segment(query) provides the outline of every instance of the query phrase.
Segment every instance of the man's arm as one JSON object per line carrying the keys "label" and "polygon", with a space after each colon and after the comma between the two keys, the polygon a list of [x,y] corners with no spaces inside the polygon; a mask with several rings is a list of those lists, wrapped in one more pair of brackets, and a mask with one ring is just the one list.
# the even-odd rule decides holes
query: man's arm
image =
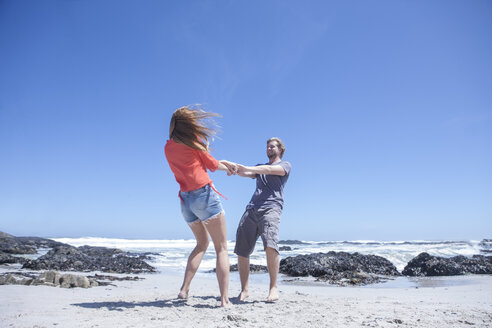
{"label": "man's arm", "polygon": [[285,176],[286,173],[283,167],[279,165],[268,165],[248,166],[244,166],[240,164],[237,164],[238,171],[238,175],[245,177],[248,177],[255,178],[257,174],[274,175],[281,176]]}

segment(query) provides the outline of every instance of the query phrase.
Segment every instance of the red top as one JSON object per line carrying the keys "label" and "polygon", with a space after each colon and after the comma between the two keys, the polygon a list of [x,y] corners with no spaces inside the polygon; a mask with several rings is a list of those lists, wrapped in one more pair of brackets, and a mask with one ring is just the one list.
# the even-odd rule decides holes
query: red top
{"label": "red top", "polygon": [[184,192],[195,190],[200,188],[212,182],[206,170],[209,169],[212,173],[218,168],[219,162],[206,151],[197,150],[183,144],[177,143],[172,140],[168,140],[165,146],[165,155],[171,169],[175,176],[176,180],[180,186],[180,190]]}

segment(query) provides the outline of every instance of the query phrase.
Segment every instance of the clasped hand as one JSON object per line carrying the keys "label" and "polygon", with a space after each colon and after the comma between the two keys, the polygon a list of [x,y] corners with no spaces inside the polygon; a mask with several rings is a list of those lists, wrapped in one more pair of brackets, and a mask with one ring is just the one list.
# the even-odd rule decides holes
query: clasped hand
{"label": "clasped hand", "polygon": [[244,166],[240,164],[228,161],[222,160],[224,161],[220,161],[227,167],[227,175],[229,176],[233,175],[237,175],[245,172],[246,170],[245,166]]}

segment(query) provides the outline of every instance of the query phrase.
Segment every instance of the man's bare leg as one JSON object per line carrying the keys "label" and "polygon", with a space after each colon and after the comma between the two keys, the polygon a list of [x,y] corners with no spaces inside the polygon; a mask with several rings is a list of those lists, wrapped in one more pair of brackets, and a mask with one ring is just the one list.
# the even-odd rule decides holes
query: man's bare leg
{"label": "man's bare leg", "polygon": [[238,268],[240,276],[241,286],[241,291],[238,297],[241,302],[249,296],[249,291],[248,291],[250,267],[249,258],[243,257],[238,255]]}
{"label": "man's bare leg", "polygon": [[270,288],[268,297],[266,302],[271,302],[278,301],[279,297],[277,285],[277,277],[278,277],[280,257],[278,252],[274,248],[266,247],[267,266],[270,278]]}

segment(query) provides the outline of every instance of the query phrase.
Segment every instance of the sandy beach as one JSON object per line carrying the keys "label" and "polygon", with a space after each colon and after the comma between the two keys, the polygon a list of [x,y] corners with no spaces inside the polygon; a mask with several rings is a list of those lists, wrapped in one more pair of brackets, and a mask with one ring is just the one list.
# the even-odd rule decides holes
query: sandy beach
{"label": "sandy beach", "polygon": [[66,289],[57,287],[9,285],[0,286],[0,327],[295,327],[492,327],[492,275],[480,275],[414,279],[402,278],[382,284],[362,287],[336,287],[310,283],[288,283],[283,281],[279,284],[280,300],[275,303],[265,303],[267,285],[259,279],[252,278],[250,296],[245,302],[238,302],[239,284],[235,273],[231,273],[230,296],[234,306],[228,309],[220,308],[217,283],[213,275],[197,275],[193,282],[189,299],[185,301],[176,299],[182,276],[175,274],[152,274],[138,275],[146,279],[135,281],[116,281],[113,286],[102,286],[86,289],[78,288]]}

